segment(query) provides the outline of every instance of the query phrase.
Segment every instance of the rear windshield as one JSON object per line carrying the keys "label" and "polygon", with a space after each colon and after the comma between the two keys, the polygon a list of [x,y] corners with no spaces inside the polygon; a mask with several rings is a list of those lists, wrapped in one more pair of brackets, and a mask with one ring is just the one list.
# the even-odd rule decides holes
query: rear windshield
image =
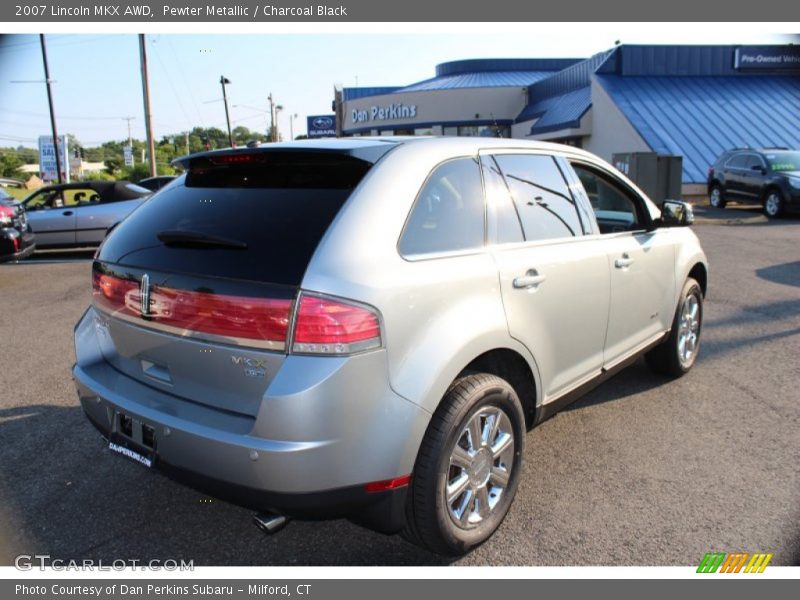
{"label": "rear windshield", "polygon": [[[264,153],[254,161],[231,164],[217,164],[204,160],[193,164],[187,173],[143,204],[118,226],[102,246],[98,260],[133,267],[202,276],[230,278],[296,286],[300,284],[309,261],[322,237],[353,189],[371,167],[371,163],[342,154],[302,152]],[[203,243],[204,236],[214,240],[224,239],[232,244]],[[179,239],[186,233],[201,240],[197,242]]]}

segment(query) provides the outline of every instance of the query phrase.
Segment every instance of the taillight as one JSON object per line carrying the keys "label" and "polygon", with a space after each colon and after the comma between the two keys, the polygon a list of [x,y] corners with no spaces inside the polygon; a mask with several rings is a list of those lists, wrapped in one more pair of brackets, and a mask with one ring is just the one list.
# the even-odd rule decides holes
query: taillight
{"label": "taillight", "polygon": [[169,332],[180,333],[187,331],[203,333],[216,337],[221,343],[231,338],[271,349],[284,349],[286,340],[292,300],[288,299],[275,299],[239,296],[180,290],[154,285],[149,290],[149,297],[144,303],[139,283],[95,272],[93,277],[95,305],[119,317],[142,319]]}
{"label": "taillight", "polygon": [[[175,289],[154,284],[142,287],[142,283],[95,271],[93,275],[93,299],[96,307],[114,316],[183,336],[187,331],[207,334],[210,341],[240,341],[244,344],[282,351],[286,346],[293,300],[238,296]],[[298,302],[294,323],[292,352],[304,354],[343,355],[380,347],[382,342],[379,317],[375,311],[367,307],[345,301],[303,293]]]}
{"label": "taillight", "polygon": [[380,324],[377,314],[369,308],[338,300],[304,294],[300,298],[295,321],[292,351],[298,353],[323,354],[347,354],[379,347],[381,342]]}
{"label": "taillight", "polygon": [[15,253],[19,251],[20,244],[19,242],[19,238],[15,236],[13,237],[14,253]]}

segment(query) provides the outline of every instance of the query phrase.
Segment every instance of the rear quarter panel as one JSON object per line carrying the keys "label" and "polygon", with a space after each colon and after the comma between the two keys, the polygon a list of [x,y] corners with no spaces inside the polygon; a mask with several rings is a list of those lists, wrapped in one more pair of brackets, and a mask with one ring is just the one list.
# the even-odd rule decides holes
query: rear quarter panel
{"label": "rear quarter panel", "polygon": [[450,383],[463,368],[479,355],[494,348],[509,348],[522,353],[536,375],[536,368],[531,355],[509,335],[500,293],[498,273],[492,257],[486,252],[419,260],[406,260],[398,254],[397,245],[408,214],[419,191],[432,169],[442,161],[461,156],[477,156],[477,152],[459,152],[460,145],[443,141],[437,144],[417,146],[412,142],[388,153],[372,170],[349,199],[320,243],[303,280],[302,288],[360,301],[376,307],[381,314],[391,387],[400,395],[431,412],[435,410]]}

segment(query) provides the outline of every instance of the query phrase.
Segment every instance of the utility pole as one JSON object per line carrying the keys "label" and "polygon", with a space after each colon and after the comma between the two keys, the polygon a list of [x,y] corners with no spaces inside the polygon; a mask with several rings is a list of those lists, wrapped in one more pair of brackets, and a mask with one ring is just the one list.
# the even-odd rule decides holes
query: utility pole
{"label": "utility pole", "polygon": [[184,132],[185,143],[185,147],[186,155],[187,155],[191,154],[190,149],[189,132]]}
{"label": "utility pole", "polygon": [[40,40],[48,99],[50,116],[57,173],[57,179],[59,184],[63,183],[59,142],[55,116],[49,68],[44,34],[40,34]]}
{"label": "utility pole", "polygon": [[127,121],[128,141],[128,146],[132,147],[132,140],[131,121],[135,119],[135,117],[133,116],[126,116],[128,117],[124,117],[121,119]]}
{"label": "utility pole", "polygon": [[273,97],[271,93],[268,95],[268,99],[270,107],[270,142],[276,142],[275,129],[275,113]]}
{"label": "utility pole", "polygon": [[145,34],[139,34],[141,72],[143,91],[144,110],[146,134],[148,147],[150,171],[150,176],[156,176],[155,146],[152,131],[152,117],[150,105],[149,78],[148,79],[147,58]]}
{"label": "utility pole", "polygon": [[294,113],[290,114],[290,141],[294,141],[293,124],[293,120],[298,117],[298,113]]}
{"label": "utility pole", "polygon": [[231,128],[228,103],[226,91],[226,84],[230,84],[232,82],[223,76],[220,77],[220,82],[222,89],[226,120],[229,139],[230,147],[233,148],[234,144]]}

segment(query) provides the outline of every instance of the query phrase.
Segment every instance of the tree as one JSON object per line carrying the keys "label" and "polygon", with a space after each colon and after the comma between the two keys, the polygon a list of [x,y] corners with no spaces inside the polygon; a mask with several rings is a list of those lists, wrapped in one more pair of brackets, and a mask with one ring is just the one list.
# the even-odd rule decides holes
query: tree
{"label": "tree", "polygon": [[24,163],[16,153],[5,151],[0,152],[0,176],[18,178],[22,175],[19,169]]}

